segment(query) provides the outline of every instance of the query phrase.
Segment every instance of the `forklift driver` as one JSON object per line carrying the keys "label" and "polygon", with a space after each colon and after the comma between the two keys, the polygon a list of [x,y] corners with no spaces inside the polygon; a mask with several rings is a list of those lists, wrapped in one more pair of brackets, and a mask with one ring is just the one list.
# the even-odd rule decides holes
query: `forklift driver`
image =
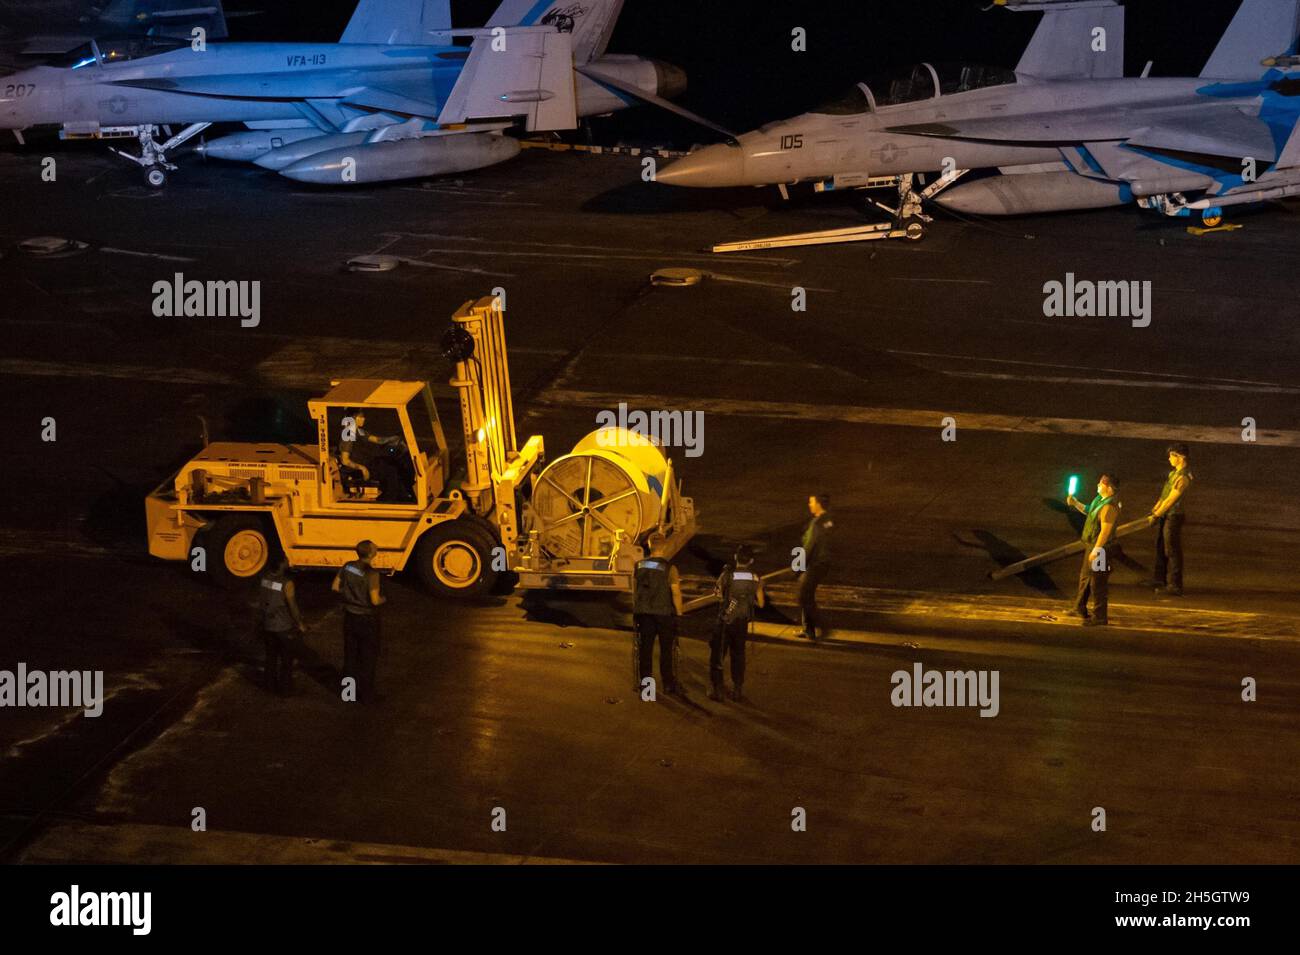
{"label": "forklift driver", "polygon": [[[404,480],[397,465],[390,454],[389,449],[405,449],[400,437],[381,437],[365,431],[366,415],[364,409],[345,412],[344,421],[351,417],[356,425],[351,440],[341,440],[339,446],[340,468],[358,472],[365,483],[377,483],[380,489],[378,501],[387,503],[412,502],[414,498],[411,487]],[[344,437],[350,433],[345,430]]]}

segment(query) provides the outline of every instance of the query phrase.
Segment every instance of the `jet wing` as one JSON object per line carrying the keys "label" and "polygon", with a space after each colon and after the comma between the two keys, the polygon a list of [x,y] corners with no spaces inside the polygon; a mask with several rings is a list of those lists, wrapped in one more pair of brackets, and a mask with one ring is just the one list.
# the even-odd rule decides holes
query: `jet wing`
{"label": "jet wing", "polygon": [[[129,21],[134,28],[148,27],[154,34],[189,38],[194,26],[202,27],[208,40],[226,39],[229,35],[222,3],[211,5],[148,10],[138,9],[129,15]],[[154,23],[161,22],[165,25],[158,26]]]}
{"label": "jet wing", "polygon": [[[28,55],[48,55],[65,53],[97,37],[126,35],[133,36],[149,35],[190,40],[194,27],[202,27],[207,41],[225,40],[229,36],[225,14],[221,3],[187,6],[164,6],[166,1],[120,0],[101,10],[94,10],[82,20],[90,26],[89,32],[66,35],[42,35],[30,37],[22,53]],[[103,8],[103,4],[93,5]]]}
{"label": "jet wing", "polygon": [[48,35],[31,37],[20,51],[23,55],[49,55],[62,54],[90,41],[91,37],[83,35]]}
{"label": "jet wing", "polygon": [[1204,109],[1173,120],[1159,122],[1128,138],[1128,145],[1146,149],[1236,158],[1253,158],[1259,162],[1272,162],[1278,155],[1278,148],[1269,125],[1234,109]]}
{"label": "jet wing", "polygon": [[1062,147],[1061,152],[1076,174],[1086,178],[1104,181],[1132,183],[1149,182],[1170,175],[1170,164],[1157,155],[1152,155],[1117,142],[1101,142]]}
{"label": "jet wing", "polygon": [[438,104],[377,87],[364,87],[339,96],[340,103],[368,110],[432,119],[436,118],[440,109]]}

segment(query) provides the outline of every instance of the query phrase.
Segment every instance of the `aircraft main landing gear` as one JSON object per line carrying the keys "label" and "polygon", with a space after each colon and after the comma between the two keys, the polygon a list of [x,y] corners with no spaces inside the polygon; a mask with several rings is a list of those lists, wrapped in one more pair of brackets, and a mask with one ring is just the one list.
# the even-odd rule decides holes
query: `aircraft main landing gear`
{"label": "aircraft main landing gear", "polygon": [[1192,204],[1183,193],[1168,194],[1139,197],[1138,203],[1141,208],[1154,210],[1173,218],[1191,218],[1195,212],[1199,212],[1201,222],[1199,226],[1188,226],[1187,230],[1191,235],[1201,236],[1212,233],[1235,231],[1243,227],[1237,224],[1225,224],[1223,205],[1210,205],[1213,200],[1209,197],[1203,198]]}

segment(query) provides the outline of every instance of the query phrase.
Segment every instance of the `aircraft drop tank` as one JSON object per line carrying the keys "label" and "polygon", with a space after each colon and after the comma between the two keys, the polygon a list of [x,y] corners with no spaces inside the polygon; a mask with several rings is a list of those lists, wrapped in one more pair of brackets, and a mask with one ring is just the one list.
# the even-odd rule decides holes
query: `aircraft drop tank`
{"label": "aircraft drop tank", "polygon": [[1127,187],[1117,183],[1088,178],[1067,171],[997,176],[956,186],[937,195],[934,201],[944,207],[957,212],[976,215],[1011,215],[1095,208],[1123,205],[1133,199]]}
{"label": "aircraft drop tank", "polygon": [[310,139],[321,139],[323,135],[318,129],[308,127],[259,130],[249,130],[225,136],[203,143],[195,150],[207,158],[231,161],[252,162],[275,150]]}
{"label": "aircraft drop tank", "polygon": [[374,133],[369,129],[355,132],[321,135],[286,144],[263,155],[253,161],[260,167],[276,171],[281,171],[304,159],[328,150],[361,145]]}
{"label": "aircraft drop tank", "polygon": [[298,181],[326,185],[361,184],[448,174],[480,168],[510,159],[521,151],[516,139],[493,133],[459,133],[446,135],[351,146],[326,150],[309,156],[281,170],[281,174]]}

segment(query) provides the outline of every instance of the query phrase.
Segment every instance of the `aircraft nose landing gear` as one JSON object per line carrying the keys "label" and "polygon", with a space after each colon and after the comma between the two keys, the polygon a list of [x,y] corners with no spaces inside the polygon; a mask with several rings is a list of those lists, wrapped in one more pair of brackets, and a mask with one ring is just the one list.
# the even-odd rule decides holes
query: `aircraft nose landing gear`
{"label": "aircraft nose landing gear", "polygon": [[166,184],[169,172],[176,171],[178,167],[167,160],[166,156],[169,151],[181,145],[210,126],[210,122],[190,124],[165,142],[160,143],[154,138],[159,128],[152,125],[139,127],[137,135],[140,146],[140,155],[136,156],[119,149],[110,147],[112,151],[138,165],[143,169],[146,184],[155,189],[160,189]]}
{"label": "aircraft nose landing gear", "polygon": [[[898,205],[893,207],[868,196],[864,205],[866,210],[878,208],[890,217],[888,222],[817,232],[801,233],[719,244],[712,247],[713,253],[721,253],[828,244],[859,242],[883,239],[903,239],[914,243],[924,239],[932,218],[923,211],[923,203],[966,174],[967,170],[954,169],[945,173],[928,186],[918,190],[915,176],[911,174],[873,178],[853,187],[867,192],[885,188],[897,190]],[[817,184],[817,192],[829,191],[834,187]]]}

